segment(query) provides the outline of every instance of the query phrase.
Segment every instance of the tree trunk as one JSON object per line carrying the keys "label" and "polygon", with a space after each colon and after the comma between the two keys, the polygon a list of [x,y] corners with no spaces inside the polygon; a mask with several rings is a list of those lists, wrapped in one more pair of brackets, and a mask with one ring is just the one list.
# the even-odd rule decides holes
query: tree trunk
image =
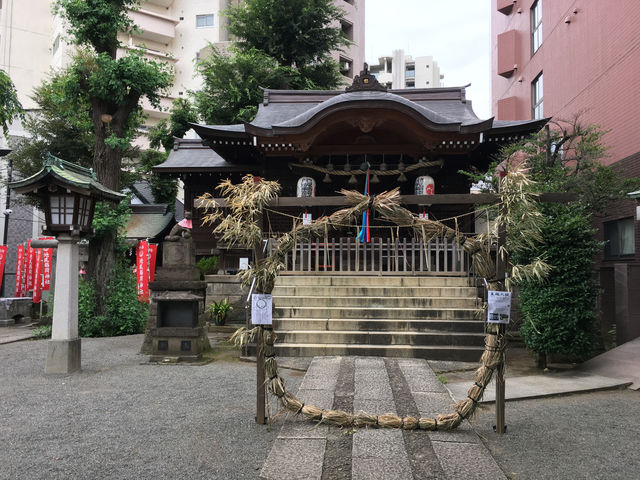
{"label": "tree trunk", "polygon": [[538,369],[542,369],[543,370],[547,368],[547,354],[544,352],[536,352],[536,365]]}
{"label": "tree trunk", "polygon": [[[99,182],[111,190],[119,191],[122,159],[122,153],[120,149],[113,149],[105,144],[105,139],[114,134],[119,137],[123,135],[125,122],[128,117],[127,108],[122,106],[111,115],[108,105],[98,101],[92,101],[92,118],[95,134],[95,143],[93,167]],[[88,276],[94,282],[96,298],[95,315],[104,315],[107,295],[108,280],[111,279],[116,260],[116,232],[111,232],[100,237],[95,237],[90,240],[89,251]]]}

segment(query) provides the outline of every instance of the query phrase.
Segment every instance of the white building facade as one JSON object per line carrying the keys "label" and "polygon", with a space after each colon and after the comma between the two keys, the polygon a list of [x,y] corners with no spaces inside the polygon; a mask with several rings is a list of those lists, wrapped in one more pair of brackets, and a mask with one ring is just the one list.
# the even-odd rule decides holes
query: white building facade
{"label": "white building facade", "polygon": [[438,63],[434,60],[432,56],[422,56],[414,58],[409,55],[405,55],[404,50],[394,50],[391,56],[379,57],[377,65],[370,65],[370,72],[377,77],[378,81],[389,88],[395,89],[412,88],[438,88],[444,86],[444,75],[440,73],[440,69]]}

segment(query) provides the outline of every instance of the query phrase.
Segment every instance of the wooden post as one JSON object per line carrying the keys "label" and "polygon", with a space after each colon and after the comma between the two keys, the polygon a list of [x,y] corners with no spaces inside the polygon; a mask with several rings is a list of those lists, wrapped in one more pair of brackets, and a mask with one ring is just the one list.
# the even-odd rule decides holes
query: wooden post
{"label": "wooden post", "polygon": [[[496,421],[495,430],[498,435],[504,434],[506,430],[505,419],[505,390],[504,367],[504,356],[502,356],[500,363],[496,371],[496,377],[495,381],[496,387],[495,395],[496,399]],[[505,274],[505,266],[507,259],[501,257],[500,249],[506,244],[506,231],[504,226],[499,226],[496,258],[496,277],[498,281],[504,284]],[[501,324],[495,325],[497,337],[496,347],[500,353],[503,351],[504,345],[505,325]]]}
{"label": "wooden post", "polygon": [[[261,325],[258,330],[256,341],[256,423],[263,425],[266,423],[265,404],[266,400],[265,391],[264,347],[264,329]],[[254,249],[255,264],[258,264],[263,258],[263,242],[261,241],[259,247]],[[263,214],[256,215],[256,222],[262,232],[263,228]]]}
{"label": "wooden post", "polygon": [[257,342],[256,363],[257,368],[256,403],[256,423],[263,425],[266,423],[265,404],[265,380],[264,357],[264,346],[263,342],[264,334],[263,327],[259,327],[258,333],[256,341]]}

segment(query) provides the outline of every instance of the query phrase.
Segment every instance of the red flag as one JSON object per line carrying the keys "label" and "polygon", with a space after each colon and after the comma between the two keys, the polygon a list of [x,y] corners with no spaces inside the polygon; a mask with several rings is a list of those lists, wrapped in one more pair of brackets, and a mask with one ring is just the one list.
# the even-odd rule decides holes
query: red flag
{"label": "red flag", "polygon": [[20,297],[24,297],[27,296],[27,283],[28,255],[29,253],[27,244],[24,247],[23,254],[21,284]]}
{"label": "red flag", "polygon": [[42,281],[41,277],[42,267],[41,269],[43,254],[43,248],[39,248],[34,250],[36,250],[34,270],[33,293],[33,303],[40,303],[41,299],[41,289]]}
{"label": "red flag", "polygon": [[3,279],[5,266],[8,247],[6,246],[0,246],[0,288],[2,285],[2,281]]}
{"label": "red flag", "polygon": [[148,282],[149,278],[148,273],[148,243],[145,241],[139,241],[137,248],[136,277],[137,281],[137,291],[138,299],[143,302],[149,302],[148,287]]}
{"label": "red flag", "polygon": [[24,255],[24,245],[18,245],[17,248],[16,273],[15,284],[15,288],[14,297],[20,297],[21,295],[22,275]]}
{"label": "red flag", "polygon": [[34,263],[35,261],[35,250],[31,246],[31,240],[28,240],[27,244],[26,261],[26,287],[25,294],[28,292],[33,290],[34,282],[34,273],[35,267]]}
{"label": "red flag", "polygon": [[155,277],[155,273],[157,256],[157,249],[158,245],[156,244],[150,244],[149,247],[150,254],[149,271],[149,277],[151,282],[153,282]]}
{"label": "red flag", "polygon": [[[42,279],[42,291],[46,291],[50,290],[51,279],[53,248],[42,248],[42,263],[41,267]],[[39,240],[53,240],[55,237],[40,237]]]}

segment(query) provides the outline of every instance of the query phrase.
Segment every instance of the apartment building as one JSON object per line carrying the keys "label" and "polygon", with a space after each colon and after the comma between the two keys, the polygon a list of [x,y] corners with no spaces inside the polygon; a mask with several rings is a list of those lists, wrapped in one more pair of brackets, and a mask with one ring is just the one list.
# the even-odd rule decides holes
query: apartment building
{"label": "apartment building", "polygon": [[[149,0],[142,3],[139,10],[130,13],[140,30],[133,35],[120,35],[123,49],[141,49],[147,57],[172,63],[175,69],[175,83],[168,96],[162,100],[162,107],[169,107],[173,99],[187,95],[187,91],[199,89],[200,81],[195,75],[195,61],[209,42],[222,45],[230,41],[225,25],[225,18],[219,14],[237,0]],[[47,1],[29,2],[14,0],[0,1],[0,67],[10,75],[18,91],[19,98],[27,110],[38,107],[29,97],[34,88],[39,85],[51,70],[65,66],[69,61],[72,47],[66,42],[64,25],[60,18],[52,14],[52,3]],[[343,52],[334,52],[333,58],[340,63],[342,73],[350,79],[361,69],[364,61],[364,26],[365,0],[334,0],[347,14],[341,25],[344,35],[355,43]],[[168,115],[166,111],[153,109],[150,105],[143,105],[150,117],[149,125]]]}
{"label": "apartment building", "polygon": [[[195,74],[195,61],[210,42],[219,46],[228,45],[231,40],[227,31],[225,19],[220,13],[240,0],[148,0],[142,2],[139,9],[130,13],[139,30],[133,35],[121,34],[122,51],[138,49],[150,58],[171,63],[175,70],[174,84],[167,96],[161,99],[161,109],[156,109],[146,102],[142,104],[148,116],[145,129],[167,117],[172,101],[200,88],[200,80]],[[9,74],[17,89],[19,99],[27,111],[37,109],[38,105],[29,97],[53,69],[61,69],[69,63],[75,47],[68,43],[64,22],[52,13],[53,1],[0,0],[0,67]],[[346,84],[361,69],[364,62],[364,34],[365,0],[334,0],[347,14],[341,26],[344,35],[355,43],[343,52],[334,52],[333,57],[340,65]],[[39,234],[43,216],[30,206],[20,207],[11,201],[12,211],[7,244],[14,245]],[[4,283],[13,288],[11,269],[15,269],[15,252],[11,248],[7,261],[7,278]],[[26,135],[18,121],[10,129],[10,136],[22,138]],[[0,216],[0,238],[4,238],[7,222]],[[0,137],[0,154],[8,150],[7,140]],[[6,162],[0,161],[0,172],[8,172]],[[6,199],[6,188],[0,186],[0,198]],[[3,201],[0,213],[7,207]],[[139,143],[145,147],[144,140]]]}
{"label": "apartment building", "polygon": [[415,88],[436,88],[444,86],[444,75],[440,73],[440,69],[438,63],[434,60],[432,56],[422,56],[414,58],[409,55],[405,55],[404,50],[393,50],[392,55],[378,58],[378,65],[371,65],[370,70],[380,83],[392,89]]}
{"label": "apartment building", "polygon": [[[492,0],[492,113],[500,120],[518,120],[550,117],[555,119],[570,120],[579,114],[582,124],[597,124],[609,132],[603,137],[609,153],[604,163],[612,164],[626,177],[640,177],[640,139],[637,126],[640,122],[640,97],[636,93],[640,84],[640,4],[637,0],[599,1],[573,0]],[[615,319],[619,342],[640,336],[640,211],[635,199],[615,205],[604,218],[597,219],[600,239],[606,242],[599,263],[600,281],[604,291],[602,309],[604,318]]]}

